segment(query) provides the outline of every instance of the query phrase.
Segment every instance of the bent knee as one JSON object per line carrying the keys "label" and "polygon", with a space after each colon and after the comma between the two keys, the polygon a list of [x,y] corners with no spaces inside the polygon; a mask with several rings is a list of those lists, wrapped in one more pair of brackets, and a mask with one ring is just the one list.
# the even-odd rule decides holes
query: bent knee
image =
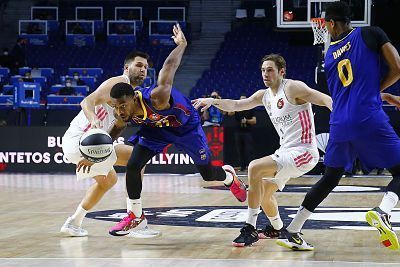
{"label": "bent knee", "polygon": [[249,172],[249,179],[255,179],[259,180],[265,177],[274,177],[276,173],[276,170],[272,168],[268,167],[270,166],[265,164],[260,160],[254,160],[251,162],[250,163],[248,168]]}
{"label": "bent knee", "polygon": [[117,183],[118,179],[116,175],[110,175],[106,176],[101,176],[101,178],[96,179],[96,181],[99,187],[106,191],[113,187],[116,183]]}

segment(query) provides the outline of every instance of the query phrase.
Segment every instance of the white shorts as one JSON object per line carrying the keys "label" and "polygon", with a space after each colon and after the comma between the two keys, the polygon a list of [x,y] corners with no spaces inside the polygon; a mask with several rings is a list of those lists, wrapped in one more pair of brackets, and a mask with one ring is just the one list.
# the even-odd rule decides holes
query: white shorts
{"label": "white shorts", "polygon": [[[70,162],[74,164],[78,164],[83,158],[79,150],[79,142],[80,138],[84,133],[80,130],[70,127],[63,136],[62,141],[62,146],[63,152],[65,156]],[[83,173],[83,168],[81,168],[80,173],[76,171],[77,179],[79,180],[83,179],[90,178],[100,175],[107,175],[112,169],[117,160],[117,156],[114,148],[112,153],[105,161],[92,165],[89,173]]]}
{"label": "white shorts", "polygon": [[290,178],[296,178],[303,175],[311,170],[315,167],[319,160],[319,153],[317,148],[299,147],[284,148],[280,147],[271,157],[277,164],[278,170],[274,178],[263,178],[275,183],[281,192]]}

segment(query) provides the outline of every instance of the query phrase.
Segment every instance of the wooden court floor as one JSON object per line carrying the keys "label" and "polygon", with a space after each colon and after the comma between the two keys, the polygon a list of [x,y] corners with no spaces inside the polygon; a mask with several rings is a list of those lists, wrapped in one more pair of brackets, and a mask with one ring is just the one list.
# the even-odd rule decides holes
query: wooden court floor
{"label": "wooden court floor", "polygon": [[[232,240],[237,237],[247,206],[236,201],[228,190],[220,190],[216,183],[205,183],[199,176],[167,175],[145,175],[142,200],[151,228],[162,231],[162,236],[155,239],[135,239],[131,237],[113,237],[108,234],[108,228],[115,223],[102,219],[117,216],[125,207],[125,183],[122,173],[118,183],[93,210],[92,218],[85,218],[83,227],[89,231],[89,237],[79,238],[62,237],[58,232],[67,217],[71,215],[80,201],[91,181],[76,182],[74,175],[32,175],[0,174],[0,266],[203,266],[381,266],[400,266],[400,251],[391,251],[379,245],[377,232],[370,229],[363,219],[365,211],[379,204],[382,196],[382,187],[388,183],[389,178],[343,178],[339,192],[332,193],[322,204],[316,215],[303,231],[305,239],[316,247],[315,252],[295,252],[286,250],[276,245],[274,240],[261,240],[251,247],[243,248],[236,248],[231,245]],[[317,181],[316,177],[292,179],[287,187],[288,191],[276,193],[282,217],[287,223],[302,200],[309,185]],[[395,210],[392,217],[396,230],[400,225],[400,209]],[[217,186],[210,189],[205,186]]]}

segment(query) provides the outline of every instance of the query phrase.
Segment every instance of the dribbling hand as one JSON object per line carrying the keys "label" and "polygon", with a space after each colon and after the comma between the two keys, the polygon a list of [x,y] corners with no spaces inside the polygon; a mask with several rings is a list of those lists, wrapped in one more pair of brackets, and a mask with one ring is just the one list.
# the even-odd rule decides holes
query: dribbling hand
{"label": "dribbling hand", "polygon": [[191,101],[191,102],[193,106],[197,109],[201,107],[204,107],[201,110],[201,112],[203,112],[208,109],[211,105],[213,105],[215,99],[213,98],[199,98],[197,99]]}
{"label": "dribbling hand", "polygon": [[87,160],[87,159],[83,159],[77,164],[76,169],[78,173],[82,168],[82,172],[85,173],[89,173],[91,168],[91,167],[94,163]]}

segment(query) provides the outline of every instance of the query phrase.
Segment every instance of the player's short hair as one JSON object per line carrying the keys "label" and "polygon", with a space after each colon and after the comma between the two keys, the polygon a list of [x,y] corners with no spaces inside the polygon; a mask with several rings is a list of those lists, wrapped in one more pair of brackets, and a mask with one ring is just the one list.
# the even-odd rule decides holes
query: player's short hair
{"label": "player's short hair", "polygon": [[346,2],[338,1],[337,2],[333,2],[328,5],[326,11],[325,16],[325,20],[328,21],[330,20],[343,22],[347,24],[348,23],[350,22],[351,18],[351,10],[349,6]]}
{"label": "player's short hair", "polygon": [[126,83],[120,82],[122,83],[118,83],[113,86],[110,92],[110,96],[115,99],[117,99],[121,98],[125,96],[133,96],[135,91],[133,89],[131,85]]}
{"label": "player's short hair", "polygon": [[137,57],[145,58],[147,61],[148,59],[149,61],[150,57],[147,53],[139,51],[133,51],[126,56],[124,61],[124,65],[129,64]]}
{"label": "player's short hair", "polygon": [[279,54],[269,54],[267,55],[266,55],[262,58],[260,66],[266,61],[273,61],[279,70],[281,70],[283,67],[286,71],[286,62],[284,58]]}

